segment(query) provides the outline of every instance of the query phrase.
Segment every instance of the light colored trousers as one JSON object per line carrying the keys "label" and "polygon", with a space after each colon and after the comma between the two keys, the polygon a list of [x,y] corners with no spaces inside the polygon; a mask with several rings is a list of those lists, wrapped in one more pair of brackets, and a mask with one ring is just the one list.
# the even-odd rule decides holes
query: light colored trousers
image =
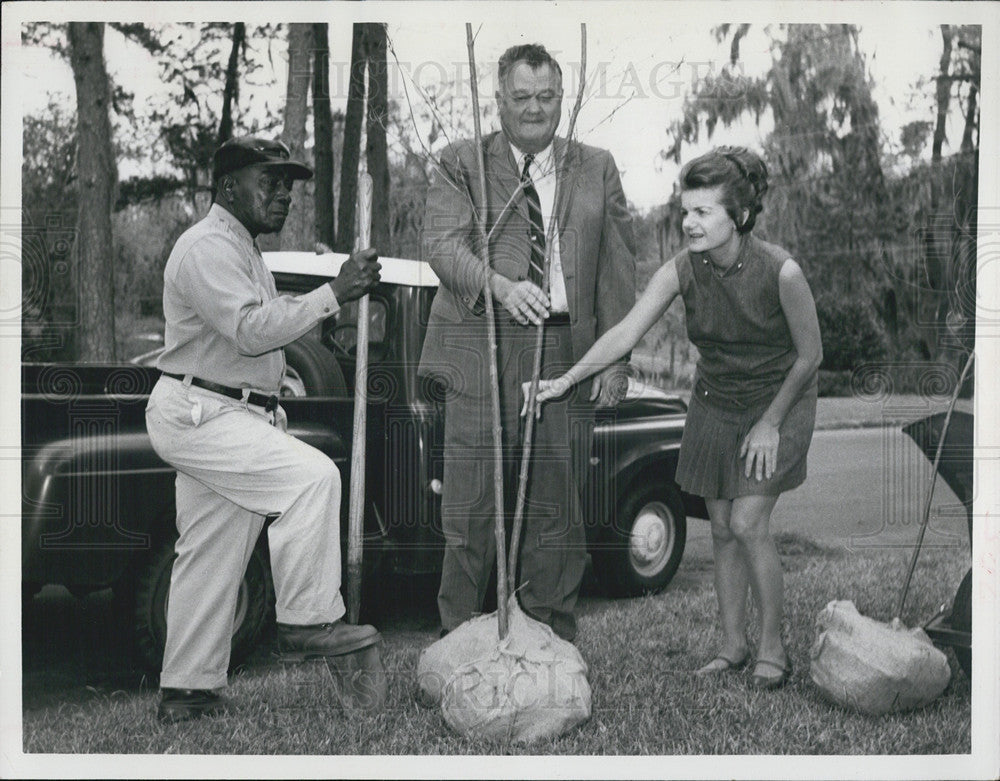
{"label": "light colored trousers", "polygon": [[340,472],[325,454],[285,433],[287,418],[279,407],[276,420],[263,408],[194,387],[173,378],[161,377],[151,394],[146,413],[147,430],[157,455],[177,470],[176,492],[178,540],[169,593],[166,646],[160,684],[164,688],[214,689],[225,686],[239,585],[267,515],[280,515],[267,529],[276,599],[276,621],[291,624],[313,624],[337,621],[346,613],[342,597],[339,523],[341,496]]}

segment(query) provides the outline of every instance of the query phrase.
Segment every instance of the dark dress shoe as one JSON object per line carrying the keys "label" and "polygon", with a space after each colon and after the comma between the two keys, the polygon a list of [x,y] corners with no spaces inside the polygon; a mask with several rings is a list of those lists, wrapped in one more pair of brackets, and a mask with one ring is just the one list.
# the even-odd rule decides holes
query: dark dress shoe
{"label": "dark dress shoe", "polygon": [[165,723],[173,723],[195,719],[205,716],[227,715],[235,711],[232,704],[227,698],[210,690],[162,688],[161,697],[157,712],[158,720]]}
{"label": "dark dress shoe", "polygon": [[381,637],[378,631],[371,625],[353,625],[339,620],[332,623],[313,625],[298,625],[278,624],[278,642],[281,662],[299,662],[351,653],[374,645],[380,641]]}

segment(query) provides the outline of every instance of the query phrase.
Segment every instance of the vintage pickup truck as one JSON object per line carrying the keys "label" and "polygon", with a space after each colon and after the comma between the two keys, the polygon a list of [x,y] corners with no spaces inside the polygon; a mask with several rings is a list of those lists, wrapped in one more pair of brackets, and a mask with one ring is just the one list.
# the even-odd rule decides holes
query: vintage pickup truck
{"label": "vintage pickup truck", "polygon": [[[128,610],[139,660],[155,669],[160,662],[165,631],[165,609],[175,538],[174,473],[152,450],[144,425],[144,407],[158,376],[153,352],[124,365],[24,364],[22,370],[22,583],[28,598],[45,584],[61,584],[77,595],[110,587]],[[439,519],[442,484],[442,388],[417,378],[416,367],[437,279],[424,262],[383,258],[383,280],[370,297],[369,398],[366,481],[365,554],[366,585],[389,577],[439,571],[444,543]],[[680,492],[673,478],[686,409],[683,400],[631,381],[629,397],[614,411],[600,411],[572,448],[583,476],[583,504],[594,571],[610,594],[623,596],[663,590],[676,571],[685,546],[686,516],[707,517],[703,501]],[[340,466],[344,481],[342,530],[345,534],[353,408],[357,308],[349,305],[286,349],[288,368],[282,393],[291,433],[324,451]],[[264,534],[243,579],[234,625],[233,660],[238,663],[253,648],[274,606]],[[301,253],[264,253],[280,291],[304,293],[336,275],[345,256]]]}

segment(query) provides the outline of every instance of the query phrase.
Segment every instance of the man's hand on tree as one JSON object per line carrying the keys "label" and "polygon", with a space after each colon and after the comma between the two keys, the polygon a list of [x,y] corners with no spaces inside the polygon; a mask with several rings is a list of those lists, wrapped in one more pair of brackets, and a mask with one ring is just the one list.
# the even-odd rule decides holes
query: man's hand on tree
{"label": "man's hand on tree", "polygon": [[499,301],[518,323],[526,325],[530,322],[536,325],[540,324],[548,315],[549,300],[545,293],[535,284],[526,280],[515,282],[498,273],[494,273],[491,278],[491,290],[495,298]]}
{"label": "man's hand on tree", "polygon": [[380,274],[381,266],[378,262],[378,252],[371,247],[351,254],[349,258],[342,264],[339,275],[329,283],[333,290],[338,302],[342,304],[359,298],[373,290],[380,280]]}

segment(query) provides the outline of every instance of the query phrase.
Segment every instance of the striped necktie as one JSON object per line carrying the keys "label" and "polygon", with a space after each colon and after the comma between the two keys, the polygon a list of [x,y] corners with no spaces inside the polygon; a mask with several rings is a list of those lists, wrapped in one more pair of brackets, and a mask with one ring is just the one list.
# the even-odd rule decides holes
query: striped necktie
{"label": "striped necktie", "polygon": [[530,166],[534,159],[534,154],[525,154],[524,165],[521,177],[521,184],[527,201],[529,221],[529,234],[531,245],[529,265],[529,281],[541,288],[543,284],[544,273],[545,241],[544,229],[539,196],[530,175]]}

